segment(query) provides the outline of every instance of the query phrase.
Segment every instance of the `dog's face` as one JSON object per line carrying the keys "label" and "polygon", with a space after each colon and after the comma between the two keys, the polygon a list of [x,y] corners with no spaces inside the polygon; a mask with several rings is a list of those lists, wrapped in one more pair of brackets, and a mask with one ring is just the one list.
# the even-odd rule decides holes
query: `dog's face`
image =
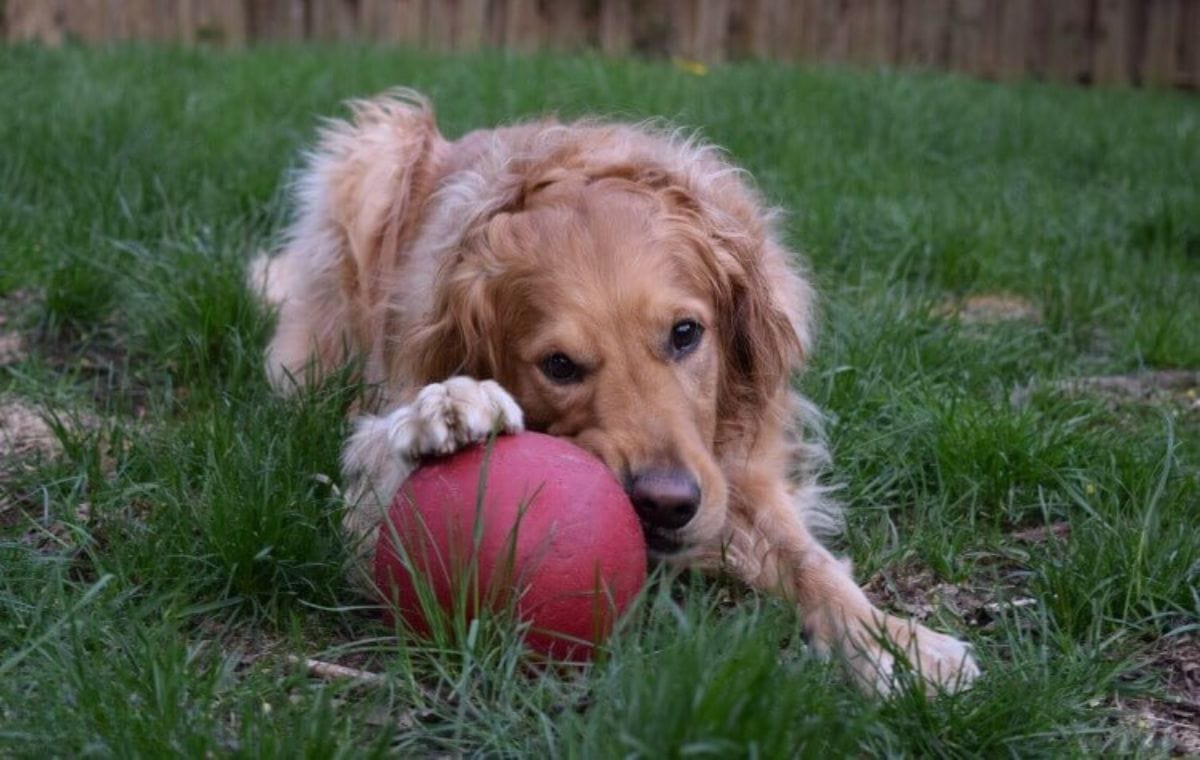
{"label": "dog's face", "polygon": [[507,357],[496,375],[522,406],[529,428],[570,439],[602,459],[625,486],[643,523],[651,550],[664,555],[714,538],[723,526],[728,487],[715,455],[721,351],[716,301],[696,263],[695,240],[677,233],[656,197],[631,191],[614,181],[577,188],[565,187],[521,213],[498,216],[489,225],[489,248],[507,270],[495,304],[505,324],[499,328]]}
{"label": "dog's face", "polygon": [[787,304],[781,303],[787,276],[774,283],[761,265],[763,238],[738,230],[731,236],[711,225],[701,202],[676,183],[646,183],[622,175],[598,177],[566,173],[549,182],[535,183],[514,206],[489,216],[470,231],[442,270],[434,322],[420,332],[425,383],[461,373],[497,379],[521,404],[527,427],[572,440],[602,459],[624,485],[642,521],[651,551],[665,557],[695,546],[712,546],[724,528],[730,488],[727,469],[731,440],[754,439],[761,420],[775,416],[800,345]]}

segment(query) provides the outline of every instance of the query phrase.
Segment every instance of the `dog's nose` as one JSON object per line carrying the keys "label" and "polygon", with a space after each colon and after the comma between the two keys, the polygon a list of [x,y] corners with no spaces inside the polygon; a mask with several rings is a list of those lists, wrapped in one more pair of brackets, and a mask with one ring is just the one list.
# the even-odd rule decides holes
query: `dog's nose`
{"label": "dog's nose", "polygon": [[698,483],[689,473],[679,470],[656,469],[643,471],[633,475],[629,483],[628,493],[638,515],[649,526],[672,530],[680,528],[687,524],[697,512],[701,498],[701,493]]}

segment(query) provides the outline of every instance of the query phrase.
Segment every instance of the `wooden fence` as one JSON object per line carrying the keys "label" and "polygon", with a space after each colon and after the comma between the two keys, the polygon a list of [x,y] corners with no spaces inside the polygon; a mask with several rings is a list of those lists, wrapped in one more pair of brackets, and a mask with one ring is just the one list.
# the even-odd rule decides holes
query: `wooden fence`
{"label": "wooden fence", "polygon": [[998,79],[1043,78],[1082,83],[1112,83],[1200,88],[1200,0],[646,0],[227,0],[0,0],[0,37],[12,41],[36,40],[48,44],[136,39],[235,46],[262,40],[365,40],[449,51],[501,47],[518,51],[598,49],[612,55],[674,56],[703,62],[752,57],[786,60],[945,68]]}

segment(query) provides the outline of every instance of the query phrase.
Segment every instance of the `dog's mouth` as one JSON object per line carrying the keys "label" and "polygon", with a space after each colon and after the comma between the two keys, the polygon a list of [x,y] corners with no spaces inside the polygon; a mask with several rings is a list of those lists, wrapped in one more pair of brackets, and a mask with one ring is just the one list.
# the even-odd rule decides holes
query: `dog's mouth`
{"label": "dog's mouth", "polygon": [[643,523],[642,528],[648,551],[651,557],[662,558],[678,554],[686,548],[686,543],[680,536],[678,532],[647,525]]}

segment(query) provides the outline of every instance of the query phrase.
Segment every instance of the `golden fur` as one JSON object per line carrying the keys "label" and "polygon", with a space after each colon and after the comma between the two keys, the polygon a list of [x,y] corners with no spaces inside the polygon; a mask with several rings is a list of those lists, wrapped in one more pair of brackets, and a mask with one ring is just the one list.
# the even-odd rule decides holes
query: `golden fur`
{"label": "golden fur", "polygon": [[[815,416],[791,385],[811,346],[813,292],[778,239],[768,207],[718,151],[696,141],[644,126],[591,122],[564,124],[548,121],[475,132],[451,144],[438,133],[429,104],[410,90],[352,104],[353,120],[328,126],[298,185],[299,213],[282,254],[255,264],[256,283],[279,309],[279,324],[267,356],[271,378],[282,390],[358,358],[366,381],[378,391],[377,414],[362,414],[343,454],[348,491],[347,531],[371,548],[383,506],[421,454],[449,451],[484,437],[496,425],[510,432],[527,427],[570,439],[597,455],[628,485],[641,473],[662,473],[698,488],[694,515],[683,525],[651,530],[666,543],[663,559],[730,570],[752,585],[797,601],[817,651],[842,653],[862,683],[885,692],[890,687],[894,651],[905,651],[931,684],[953,687],[967,683],[978,671],[962,642],[875,610],[841,563],[814,538],[814,530],[836,523],[836,513],[814,481],[825,451],[802,440],[801,421]],[[547,374],[546,361],[557,354],[568,358],[578,374],[561,383]],[[701,337],[678,352],[672,332],[685,322],[697,325]],[[899,647],[881,646],[881,632]]]}

